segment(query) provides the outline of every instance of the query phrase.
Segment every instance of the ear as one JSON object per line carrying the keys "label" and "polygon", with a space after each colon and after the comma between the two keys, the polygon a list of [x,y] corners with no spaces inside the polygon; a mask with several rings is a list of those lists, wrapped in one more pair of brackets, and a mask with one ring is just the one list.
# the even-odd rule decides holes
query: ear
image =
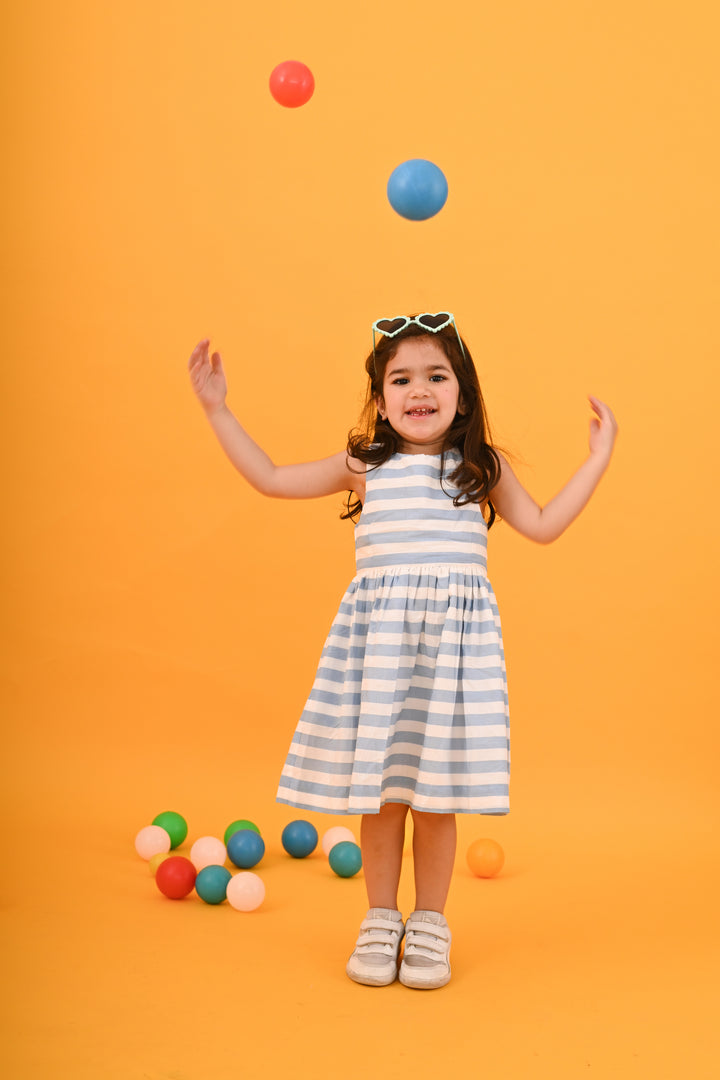
{"label": "ear", "polygon": [[463,416],[467,415],[468,411],[464,402],[461,397],[458,402],[458,406],[457,410],[459,415]]}
{"label": "ear", "polygon": [[382,395],[379,394],[375,396],[375,403],[379,413],[382,420],[387,420],[387,413],[385,407],[384,399]]}

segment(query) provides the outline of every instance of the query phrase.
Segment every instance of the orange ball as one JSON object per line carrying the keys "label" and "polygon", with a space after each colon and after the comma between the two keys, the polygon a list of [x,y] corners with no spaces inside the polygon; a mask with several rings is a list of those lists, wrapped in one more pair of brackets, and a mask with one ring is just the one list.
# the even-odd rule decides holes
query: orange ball
{"label": "orange ball", "polygon": [[504,861],[504,851],[496,841],[486,838],[481,838],[472,842],[467,851],[466,860],[471,871],[476,877],[489,878],[495,876],[502,868]]}

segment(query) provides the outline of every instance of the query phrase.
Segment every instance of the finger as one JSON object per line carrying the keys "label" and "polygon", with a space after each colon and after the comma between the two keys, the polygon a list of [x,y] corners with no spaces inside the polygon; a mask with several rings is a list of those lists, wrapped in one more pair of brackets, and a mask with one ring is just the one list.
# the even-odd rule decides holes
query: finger
{"label": "finger", "polygon": [[196,345],[191,355],[194,356],[202,354],[203,352],[207,350],[209,343],[209,339],[203,339]]}
{"label": "finger", "polygon": [[596,397],[590,395],[589,400],[594,411],[599,417],[605,421],[613,421],[613,415],[608,405]]}
{"label": "finger", "polygon": [[198,345],[197,349],[193,353],[194,362],[197,367],[201,368],[210,364],[208,352],[209,341],[204,341]]}
{"label": "finger", "polygon": [[618,428],[617,420],[611,408],[607,404],[600,402],[600,404],[602,411],[601,415],[604,422],[614,429]]}
{"label": "finger", "polygon": [[204,383],[210,373],[210,362],[202,354],[191,362],[189,369],[189,375],[193,385],[197,386]]}
{"label": "finger", "polygon": [[189,366],[190,366],[202,359],[203,353],[206,353],[209,343],[209,339],[204,339],[197,344],[190,357]]}
{"label": "finger", "polygon": [[203,384],[206,379],[206,367],[201,363],[197,363],[190,367],[189,375],[192,385],[196,388]]}

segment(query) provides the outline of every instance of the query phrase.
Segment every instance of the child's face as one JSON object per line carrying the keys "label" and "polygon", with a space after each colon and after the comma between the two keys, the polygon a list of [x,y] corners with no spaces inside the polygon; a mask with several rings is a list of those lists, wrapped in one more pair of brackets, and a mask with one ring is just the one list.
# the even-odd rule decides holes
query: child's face
{"label": "child's face", "polygon": [[428,337],[415,337],[403,341],[387,365],[383,382],[383,395],[376,400],[380,415],[385,417],[401,438],[401,453],[440,453],[444,436],[456,416],[459,402],[459,385],[450,361],[440,347]]}

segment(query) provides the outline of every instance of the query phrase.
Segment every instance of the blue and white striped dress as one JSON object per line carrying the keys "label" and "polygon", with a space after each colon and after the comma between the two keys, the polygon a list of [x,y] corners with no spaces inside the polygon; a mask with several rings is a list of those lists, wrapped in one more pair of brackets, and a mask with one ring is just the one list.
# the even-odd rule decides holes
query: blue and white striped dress
{"label": "blue and white striped dress", "polygon": [[508,814],[510,759],[508,697],[500,620],[495,597],[486,573],[487,528],[478,504],[454,507],[449,477],[460,459],[455,450],[447,455],[442,491],[439,455],[399,454],[368,474],[363,512],[355,531],[357,573],[344,596],[323,649],[314,684],[299,722],[281,776],[277,801],[308,810],[341,814],[376,813],[385,802],[405,803],[422,812]]}

